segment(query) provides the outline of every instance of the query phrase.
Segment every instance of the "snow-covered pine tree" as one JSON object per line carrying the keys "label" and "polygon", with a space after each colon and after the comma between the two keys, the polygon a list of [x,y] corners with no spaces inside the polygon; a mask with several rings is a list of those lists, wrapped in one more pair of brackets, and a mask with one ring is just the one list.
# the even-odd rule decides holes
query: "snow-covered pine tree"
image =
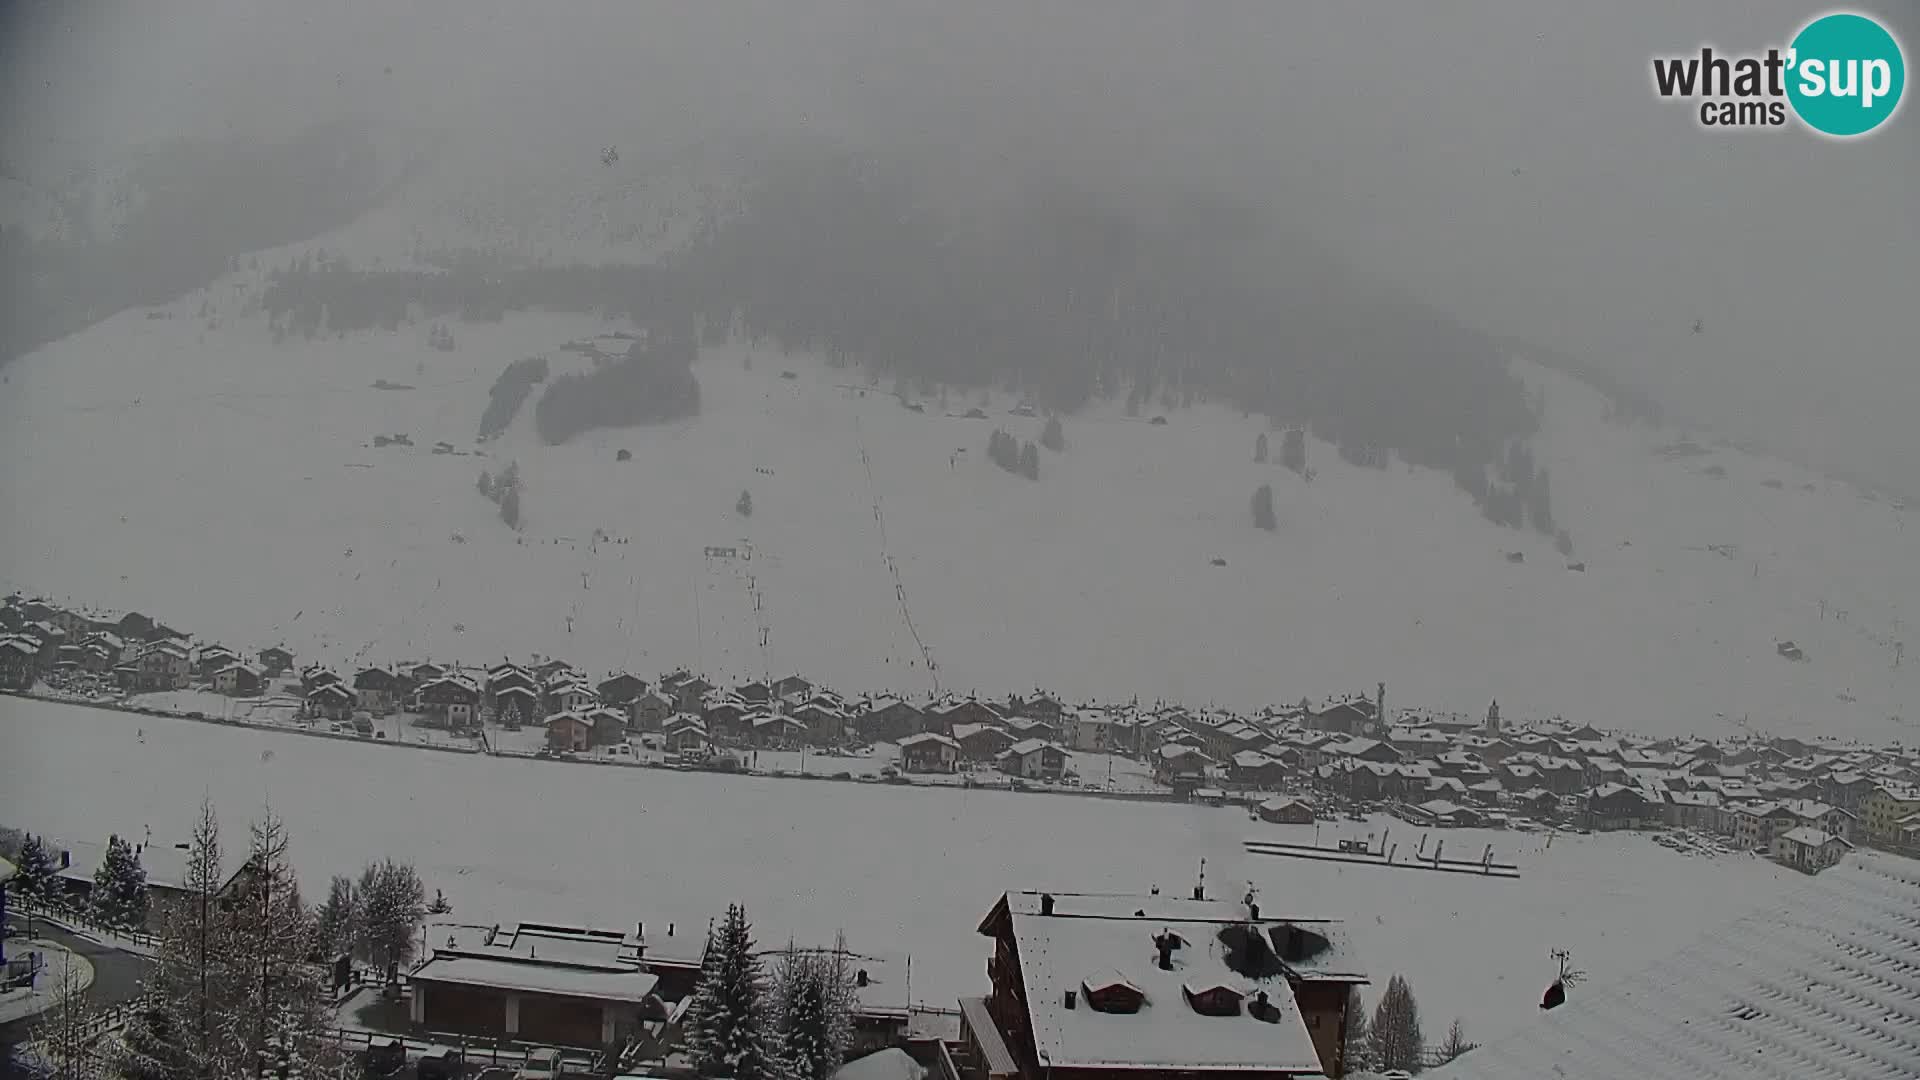
{"label": "snow-covered pine tree", "polygon": [[32,900],[50,900],[57,870],[51,850],[41,837],[30,835],[24,841],[16,867],[17,875],[7,888],[16,895]]}
{"label": "snow-covered pine tree", "polygon": [[92,916],[107,926],[122,929],[136,928],[144,924],[148,906],[146,873],[132,844],[116,835],[111,835],[104,859],[95,872],[90,904]]}
{"label": "snow-covered pine tree", "polygon": [[774,999],[781,1053],[791,1080],[830,1080],[843,1063],[851,1038],[855,989],[842,937],[831,952],[789,950],[775,978]]}
{"label": "snow-covered pine tree", "polygon": [[315,949],[324,956],[333,957],[350,950],[356,936],[356,900],[352,880],[344,875],[335,875],[331,880],[327,897],[315,915]]}
{"label": "snow-covered pine tree", "polygon": [[388,858],[377,864],[370,863],[364,868],[359,884],[359,952],[362,957],[386,970],[410,960],[415,952],[415,933],[425,914],[424,887],[412,866]]}
{"label": "snow-covered pine tree", "polygon": [[732,1080],[783,1080],[784,1074],[770,1013],[764,969],[756,954],[744,907],[732,903],[721,926],[709,934],[700,981],[686,1019],[686,1046],[690,1063],[702,1077],[726,1077]]}
{"label": "snow-covered pine tree", "polygon": [[1394,974],[1373,1013],[1371,1034],[1373,1067],[1385,1070],[1400,1069],[1411,1071],[1421,1068],[1425,1044],[1415,1000],[1409,984],[1400,974]]}
{"label": "snow-covered pine tree", "polygon": [[237,986],[227,939],[233,928],[218,899],[224,880],[217,819],[210,801],[203,800],[188,851],[181,903],[171,908],[161,931],[156,962],[146,984],[147,1004],[130,1018],[122,1038],[115,1069],[125,1080],[197,1080],[214,1074],[214,1033],[222,1018],[233,1015]]}
{"label": "snow-covered pine tree", "polygon": [[1061,424],[1058,415],[1050,416],[1043,429],[1039,444],[1054,452],[1063,452],[1066,445]]}
{"label": "snow-covered pine tree", "polygon": [[1346,1071],[1350,1073],[1370,1069],[1372,1064],[1371,1025],[1361,991],[1356,985],[1350,988],[1347,1009],[1347,1024],[1343,1046],[1343,1058]]}
{"label": "snow-covered pine tree", "polygon": [[43,1067],[46,1080],[96,1080],[107,1075],[93,1045],[97,1033],[92,1009],[85,998],[78,967],[71,956],[61,956],[48,988],[53,1003],[35,1018],[31,1026],[30,1049]]}
{"label": "snow-covered pine tree", "polygon": [[224,914],[231,924],[227,939],[226,976],[233,981],[233,1009],[215,1014],[213,1076],[275,1077],[290,1080],[334,1073],[340,1065],[338,1052],[326,1034],[329,1024],[317,970],[307,963],[313,924],[299,897],[284,823],[270,811],[251,827],[248,860]]}

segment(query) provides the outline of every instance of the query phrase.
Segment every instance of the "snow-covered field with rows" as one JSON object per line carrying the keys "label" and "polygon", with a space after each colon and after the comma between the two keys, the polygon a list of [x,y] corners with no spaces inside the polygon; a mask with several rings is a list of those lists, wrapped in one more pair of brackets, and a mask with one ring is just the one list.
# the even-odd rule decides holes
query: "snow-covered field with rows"
{"label": "snow-covered field with rows", "polygon": [[[1245,836],[1311,838],[1314,828],[1259,825],[1233,809],[1075,797],[619,769],[404,749],[0,697],[0,823],[73,839],[103,839],[110,832],[177,843],[203,793],[215,800],[230,851],[244,844],[245,821],[269,805],[287,820],[306,895],[321,895],[326,878],[387,854],[416,863],[429,890],[442,888],[462,921],[559,920],[613,928],[648,919],[701,928],[731,900],[745,901],[763,940],[829,941],[839,929],[861,950],[911,956],[913,1000],[950,1006],[956,996],[984,991],[986,942],[973,931],[1001,890],[1018,887],[1130,892],[1190,890],[1202,857],[1213,894],[1237,896],[1254,882],[1264,910],[1344,918],[1378,981],[1399,970],[1410,978],[1436,1031],[1458,1014],[1475,1038],[1493,1037],[1527,1022],[1555,968],[1549,950],[1567,947],[1596,981],[1627,974],[1665,955],[1703,930],[1773,898],[1803,877],[1753,857],[1682,857],[1636,834],[1555,837],[1461,830],[1444,834],[1449,853],[1490,844],[1523,867],[1520,881],[1251,857],[1240,850]],[[1320,826],[1328,836],[1387,826],[1405,850],[1419,842],[1415,829],[1388,821]]]}
{"label": "snow-covered field with rows", "polygon": [[[970,393],[927,394],[916,413],[855,371],[737,345],[702,350],[699,417],[653,427],[598,431],[549,447],[532,430],[533,401],[498,441],[473,443],[490,385],[509,361],[543,353],[557,374],[588,362],[560,345],[626,326],[581,316],[510,313],[501,324],[453,324],[457,349],[430,349],[426,325],[275,345],[262,315],[247,313],[260,276],[243,271],[161,310],[124,312],[9,365],[0,431],[0,587],[160,617],[207,641],[292,647],[304,663],[561,656],[597,674],[624,667],[649,676],[685,664],[727,679],[801,671],[844,692],[974,690],[997,696],[1042,686],[1071,697],[1253,706],[1387,687],[1390,704],[1480,712],[1496,697],[1509,717],[1551,716],[1652,733],[1763,731],[1885,739],[1912,732],[1920,660],[1893,665],[1920,593],[1920,529],[1905,531],[1911,512],[1835,481],[1722,446],[1686,458],[1660,453],[1678,434],[1608,425],[1600,396],[1572,379],[1529,368],[1544,397],[1545,429],[1534,447],[1585,572],[1572,572],[1544,536],[1492,527],[1439,472],[1355,467],[1310,441],[1311,482],[1252,455],[1261,421],[1213,404],[1171,410],[1163,427],[1102,404],[1065,419],[1066,452],[1043,451],[1039,483],[1006,474],[985,459],[993,427],[1035,440],[1043,420],[1011,414],[1015,399]],[[476,482],[513,462],[522,476],[523,531],[508,530]],[[1255,529],[1248,500],[1261,483],[1273,485],[1278,530]],[[1801,662],[1777,654],[1785,640],[1805,651]],[[373,445],[396,433],[413,445]]]}

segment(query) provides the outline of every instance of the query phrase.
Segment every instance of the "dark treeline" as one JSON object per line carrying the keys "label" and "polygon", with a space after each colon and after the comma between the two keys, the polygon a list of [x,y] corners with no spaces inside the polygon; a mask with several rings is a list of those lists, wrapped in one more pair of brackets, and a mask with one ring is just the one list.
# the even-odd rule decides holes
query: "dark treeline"
{"label": "dark treeline", "polygon": [[344,124],[318,127],[286,140],[173,141],[148,152],[131,173],[130,186],[139,194],[133,212],[109,233],[94,236],[83,227],[94,192],[82,183],[52,194],[69,229],[61,243],[36,243],[24,229],[0,226],[0,363],[128,307],[164,303],[205,285],[250,252],[303,240],[349,223],[378,201],[380,185],[371,144]]}
{"label": "dark treeline", "polygon": [[547,358],[535,356],[513,362],[504,370],[491,387],[489,401],[480,421],[478,438],[483,441],[498,435],[509,426],[535,385],[546,380],[550,371]]}
{"label": "dark treeline", "polygon": [[666,321],[656,322],[644,341],[634,341],[625,357],[589,373],[563,376],[553,381],[535,406],[535,425],[542,440],[551,445],[560,444],[590,429],[662,422],[698,413],[700,388],[691,370],[698,348],[690,319],[676,330],[669,330]]}

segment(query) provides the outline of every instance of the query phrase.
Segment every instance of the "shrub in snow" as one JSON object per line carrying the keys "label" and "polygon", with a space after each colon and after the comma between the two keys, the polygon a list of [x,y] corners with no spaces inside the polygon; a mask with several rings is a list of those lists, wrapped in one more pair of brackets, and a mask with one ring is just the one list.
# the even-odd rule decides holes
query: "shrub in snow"
{"label": "shrub in snow", "polygon": [[107,926],[126,929],[138,927],[144,923],[149,901],[145,872],[133,847],[129,842],[115,835],[110,837],[105,857],[95,873],[90,903],[93,916]]}

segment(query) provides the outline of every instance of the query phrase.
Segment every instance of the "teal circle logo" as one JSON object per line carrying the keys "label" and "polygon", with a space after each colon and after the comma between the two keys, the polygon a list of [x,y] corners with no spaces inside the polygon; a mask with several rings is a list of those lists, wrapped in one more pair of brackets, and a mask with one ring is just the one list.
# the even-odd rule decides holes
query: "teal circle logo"
{"label": "teal circle logo", "polygon": [[1867,134],[1888,120],[1898,108],[1905,82],[1904,58],[1894,36],[1875,20],[1858,14],[1836,13],[1813,20],[1796,35],[1790,46],[1790,75],[1786,93],[1795,112],[1812,129],[1835,138]]}

